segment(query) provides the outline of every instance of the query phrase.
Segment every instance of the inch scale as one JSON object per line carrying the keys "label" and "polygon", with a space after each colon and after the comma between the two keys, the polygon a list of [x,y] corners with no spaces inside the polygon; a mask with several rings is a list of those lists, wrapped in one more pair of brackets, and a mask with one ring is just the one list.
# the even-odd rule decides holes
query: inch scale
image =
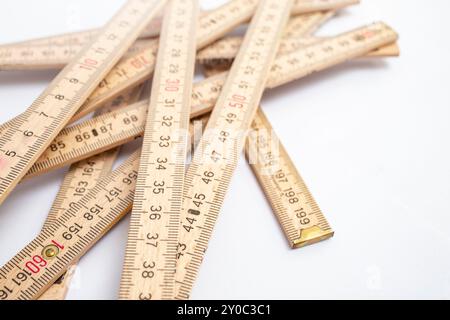
{"label": "inch scale", "polygon": [[[63,130],[55,139],[49,147],[29,170],[27,177],[37,176],[51,170],[65,166],[131,141],[143,135],[148,102],[141,102],[105,115],[100,116]],[[282,56],[277,58],[275,62],[278,67],[269,74],[269,83],[273,82],[281,84],[298,79],[309,74],[313,71],[317,71],[325,69],[351,59],[368,55],[385,47],[396,41],[398,35],[384,24],[376,24],[371,26],[363,27],[305,48],[301,48],[290,54],[288,61]],[[222,73],[194,84],[191,106],[191,118],[195,118],[211,111],[216,102],[227,75]],[[323,48],[328,48],[326,54],[316,54],[314,59],[310,60],[311,64],[303,65],[295,64],[292,68],[289,62],[296,62],[307,53],[323,52]],[[370,34],[373,30],[377,30],[375,35],[362,41],[354,41],[364,34]],[[330,46],[334,46],[340,42],[346,46],[338,50],[329,50]],[[344,54],[345,59],[341,59]]]}
{"label": "inch scale", "polygon": [[135,40],[159,9],[161,9],[164,1],[152,1],[130,0],[110,22],[93,42],[82,51],[77,58],[62,71],[44,92],[23,115],[13,122],[2,134],[0,138],[0,204],[2,203],[45,149],[68,122],[89,96],[98,84],[118,61]]}
{"label": "inch scale", "polygon": [[195,64],[197,20],[199,9],[197,0],[171,0],[168,5],[164,19],[153,85],[146,123],[139,172],[130,224],[119,298],[126,300],[171,300],[174,296],[174,277],[176,269],[176,258],[183,188],[187,154],[190,104]]}

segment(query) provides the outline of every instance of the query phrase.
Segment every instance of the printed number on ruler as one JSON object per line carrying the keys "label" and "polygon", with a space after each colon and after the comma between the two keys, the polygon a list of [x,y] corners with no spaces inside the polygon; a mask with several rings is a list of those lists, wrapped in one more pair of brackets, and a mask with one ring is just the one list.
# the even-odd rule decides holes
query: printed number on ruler
{"label": "printed number on ruler", "polygon": [[136,39],[140,33],[164,2],[159,0],[152,1],[130,0],[105,28],[94,42],[81,53],[78,58],[66,67],[21,118],[3,132],[0,138],[0,205],[33,164],[88,97],[98,84]]}
{"label": "printed number on ruler", "polygon": [[228,78],[204,135],[201,140],[191,165],[186,176],[185,194],[182,215],[182,224],[178,252],[178,260],[176,277],[177,281],[177,299],[188,299],[201,264],[216,220],[233,172],[236,166],[239,150],[243,145],[243,132],[247,132],[264,90],[264,85],[270,70],[270,66],[275,57],[281,35],[291,12],[292,1],[264,0],[260,4],[247,33],[244,43]]}
{"label": "printed number on ruler", "polygon": [[159,299],[169,300],[174,298],[174,276],[176,269],[176,258],[186,160],[190,105],[195,62],[198,0],[174,0],[169,2],[164,19],[157,62],[144,138],[137,185],[135,195],[120,291],[120,299],[143,300]]}

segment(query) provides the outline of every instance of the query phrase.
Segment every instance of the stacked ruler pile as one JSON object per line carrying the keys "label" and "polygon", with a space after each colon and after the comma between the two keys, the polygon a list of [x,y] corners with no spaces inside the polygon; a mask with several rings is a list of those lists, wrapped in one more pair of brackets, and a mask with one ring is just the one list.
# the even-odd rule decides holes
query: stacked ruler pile
{"label": "stacked ruler pile", "polygon": [[[103,29],[82,32],[0,46],[0,70],[26,70],[52,68],[64,68],[47,89],[25,112],[0,126],[0,205],[21,181],[64,166],[70,167],[41,232],[35,239],[0,269],[0,299],[64,299],[77,261],[124,216],[132,212],[119,294],[119,299],[188,299],[207,249],[208,243],[240,155],[243,150],[291,246],[296,249],[333,237],[333,232],[260,107],[264,91],[356,58],[398,56],[397,34],[384,23],[374,23],[331,37],[314,37],[314,32],[340,9],[359,2],[351,0],[233,0],[212,11],[200,12],[198,0],[129,0]],[[112,172],[120,146],[142,136],[142,148]],[[193,83],[195,63],[202,65],[206,79]],[[236,27],[248,23],[245,37],[228,36]],[[142,90],[152,78],[150,97]],[[72,124],[95,111],[91,119]]]}

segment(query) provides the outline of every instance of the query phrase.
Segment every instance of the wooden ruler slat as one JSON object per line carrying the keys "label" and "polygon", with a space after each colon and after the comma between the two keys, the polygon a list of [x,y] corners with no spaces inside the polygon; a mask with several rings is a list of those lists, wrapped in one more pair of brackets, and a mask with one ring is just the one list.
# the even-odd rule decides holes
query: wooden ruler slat
{"label": "wooden ruler slat", "polygon": [[176,299],[188,299],[209,241],[216,220],[232,175],[237,163],[238,155],[243,146],[244,134],[249,127],[263,93],[272,62],[275,58],[282,32],[286,26],[292,7],[293,1],[264,0],[260,3],[248,30],[242,47],[233,65],[204,134],[193,157],[193,160],[187,172],[180,232],[176,278]]}
{"label": "wooden ruler slat", "polygon": [[[84,43],[77,44],[79,43],[68,46],[61,46],[55,45],[51,46],[40,44],[25,46],[16,46],[9,48],[0,48],[0,70],[35,70],[60,69],[66,66],[74,58],[79,54],[85,45]],[[151,39],[140,39],[135,42],[132,47],[130,47],[124,56],[125,59],[140,52],[152,46],[155,40]]]}
{"label": "wooden ruler slat", "polygon": [[119,297],[128,300],[170,300],[174,298],[174,276],[176,269],[176,256],[184,179],[186,168],[187,147],[190,107],[190,98],[194,76],[198,6],[198,0],[171,0],[167,6],[164,19],[151,96],[144,137],[138,177],[129,231]]}
{"label": "wooden ruler slat", "polygon": [[81,106],[98,84],[132,44],[145,26],[165,1],[150,1],[130,0],[110,22],[94,41],[83,50],[76,59],[64,69],[18,121],[14,121],[12,126],[6,129],[0,137],[0,186],[0,204],[2,203],[28,170]]}
{"label": "wooden ruler slat", "polygon": [[332,237],[334,233],[288,154],[276,135],[268,120],[261,109],[259,109],[252,125],[252,130],[246,148],[246,154],[253,171],[265,193],[282,227],[291,247],[298,248],[313,244]]}
{"label": "wooden ruler slat", "polygon": [[[154,69],[155,59],[158,48],[158,42],[156,41],[149,43],[146,49],[139,53],[122,60],[105,78],[71,120],[73,122],[80,119],[103,105],[131,87],[136,86],[148,79],[149,79]],[[233,0],[220,7],[207,13],[200,18],[197,43],[199,49],[203,48],[209,44],[219,39],[239,25],[249,20],[254,13],[258,0]],[[294,4],[293,14],[299,14],[318,11],[334,10],[359,3],[359,1],[351,0],[297,0]],[[0,125],[0,132],[5,128]],[[16,118],[20,121],[21,115]]]}
{"label": "wooden ruler slat", "polygon": [[[146,101],[115,112],[89,120],[73,127],[64,129],[56,138],[29,171],[27,177],[32,177],[43,173],[75,162],[122,144],[129,142],[142,135],[146,117]],[[289,68],[289,64],[286,64],[283,57],[279,57],[275,60],[276,64],[282,66],[283,73],[272,71],[269,76],[269,81],[281,81],[285,78],[293,79],[291,73],[298,73],[302,75],[309,75],[309,70],[327,60],[328,67],[342,62],[341,54],[345,53],[351,55],[355,58],[367,55],[366,53],[354,55],[354,46],[363,46],[376,47],[381,39],[383,44],[395,41],[396,35],[391,29],[389,37],[379,37],[371,39],[366,43],[353,42],[341,52],[329,51],[327,55],[318,57],[312,66],[304,65],[297,68]],[[192,100],[191,119],[211,111],[222,88],[227,74],[223,73],[199,82],[194,85]],[[353,36],[370,29],[363,27],[346,34],[346,38],[351,39]],[[300,48],[291,57],[295,62],[295,57],[302,57],[306,48]],[[321,50],[321,45],[307,50]],[[342,35],[334,39],[343,39]],[[334,60],[334,64],[329,62]],[[93,135],[97,131],[97,136]]]}
{"label": "wooden ruler slat", "polygon": [[[225,65],[231,65],[237,53],[242,42],[242,37],[228,37],[200,52],[197,56],[197,61],[200,63],[208,66],[213,65],[219,66],[224,65],[221,67],[225,69]],[[327,40],[327,38],[315,37],[309,37],[305,38],[285,38],[281,41],[279,52],[278,51],[279,56],[289,54],[297,51],[301,48]],[[379,49],[373,51],[366,56],[371,57],[394,57],[399,55],[399,49],[397,44],[391,44]]]}

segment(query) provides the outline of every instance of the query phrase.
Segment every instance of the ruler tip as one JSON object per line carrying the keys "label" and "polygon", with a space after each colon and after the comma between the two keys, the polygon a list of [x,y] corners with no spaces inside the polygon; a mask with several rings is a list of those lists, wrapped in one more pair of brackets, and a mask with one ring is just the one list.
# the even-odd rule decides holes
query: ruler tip
{"label": "ruler tip", "polygon": [[300,238],[296,239],[291,245],[293,249],[302,248],[323,241],[330,239],[334,236],[334,231],[330,229],[324,230],[317,226],[312,227],[307,229],[302,230],[300,234]]}

